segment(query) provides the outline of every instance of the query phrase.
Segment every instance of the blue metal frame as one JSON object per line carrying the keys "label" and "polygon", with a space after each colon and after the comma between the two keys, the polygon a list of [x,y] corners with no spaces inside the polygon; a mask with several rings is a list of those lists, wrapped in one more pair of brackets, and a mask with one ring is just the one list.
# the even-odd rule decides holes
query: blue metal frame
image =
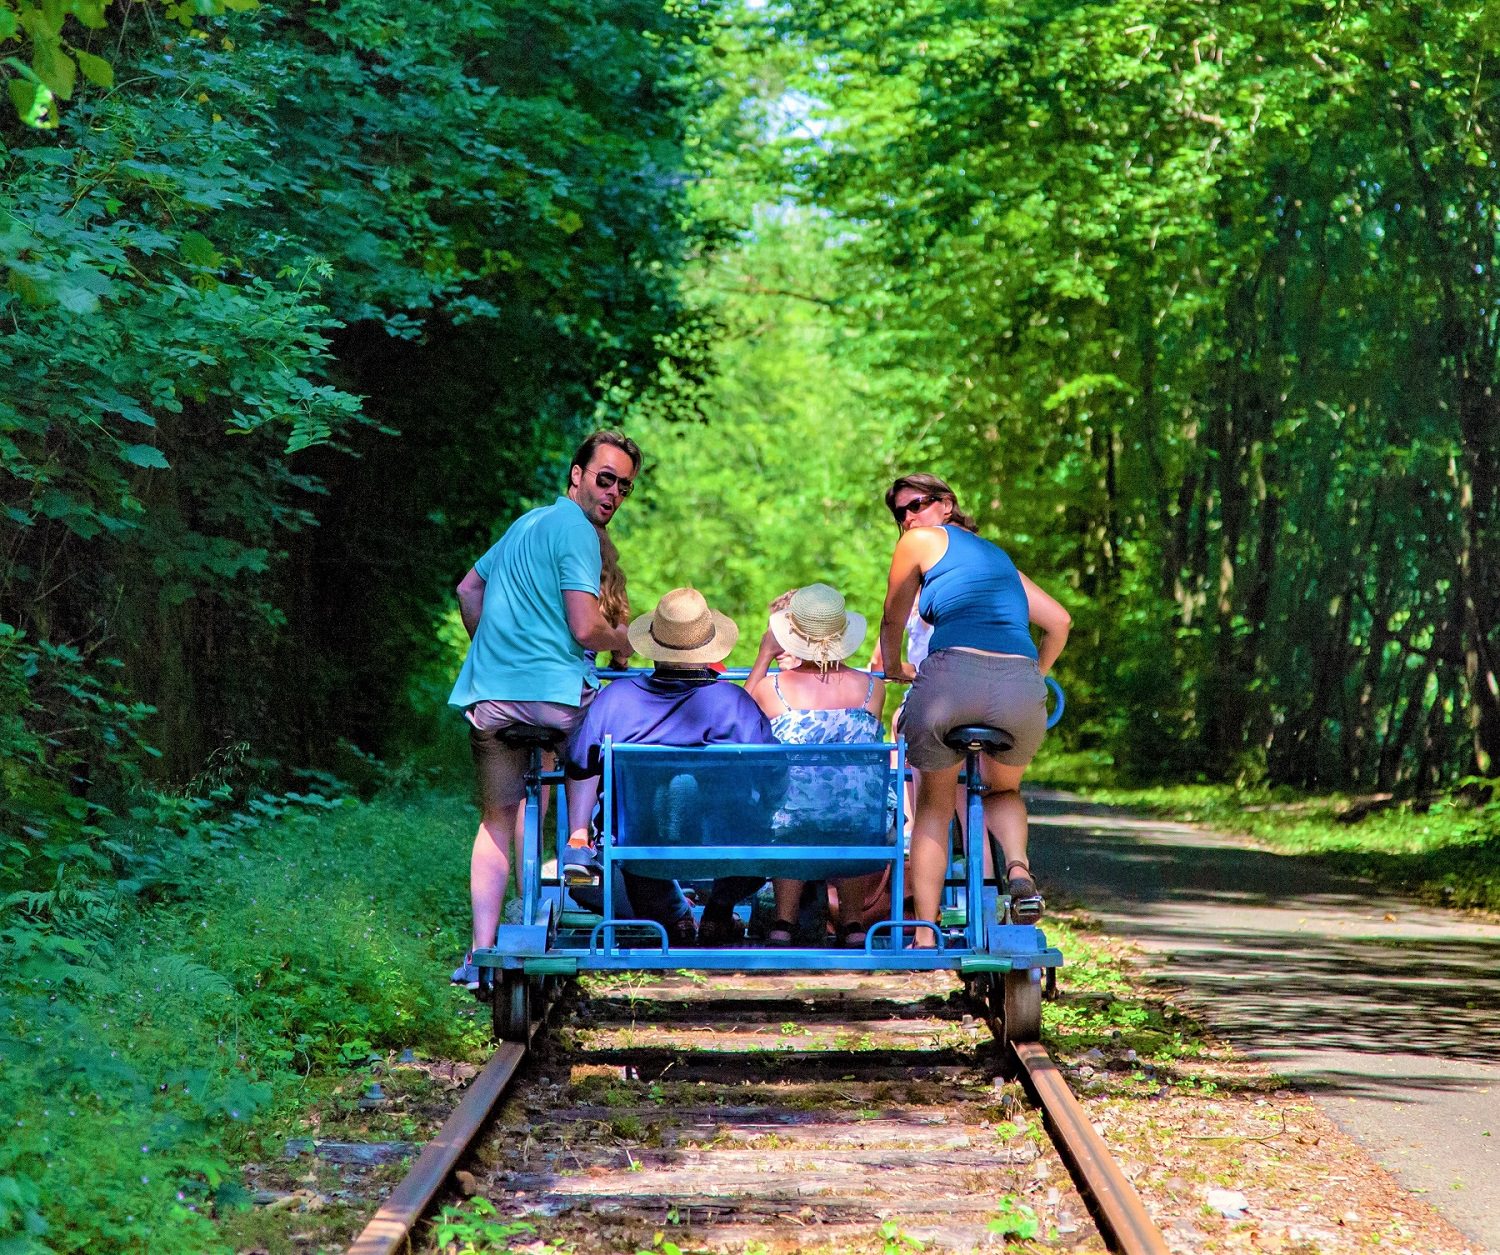
{"label": "blue metal frame", "polygon": [[[603,917],[568,911],[561,881],[542,877],[542,790],[562,779],[562,772],[542,770],[540,751],[534,752],[527,775],[521,875],[522,923],[499,926],[495,947],[476,951],[473,960],[482,967],[564,974],[590,970],[879,971],[904,970],[952,970],[963,974],[1029,970],[1035,978],[1043,968],[1061,966],[1063,959],[1038,926],[1005,924],[998,889],[984,884],[982,848],[971,839],[961,887],[951,883],[944,896],[948,913],[961,912],[962,923],[945,927],[905,917],[904,789],[896,787],[896,841],[882,846],[837,846],[758,844],[688,848],[675,845],[616,846],[613,837],[616,762],[659,754],[795,761],[799,750],[828,753],[882,750],[894,755],[891,780],[898,785],[907,777],[904,741],[848,746],[717,746],[695,751],[678,747],[616,746],[606,737],[603,760],[603,800],[606,828],[603,843]],[[893,916],[870,927],[863,949],[671,947],[664,927],[653,921],[614,918],[613,869],[619,863],[656,858],[681,862],[688,854],[703,863],[705,877],[713,876],[712,863],[734,859],[757,860],[770,873],[814,858],[891,864]],[[968,832],[985,833],[976,762],[969,763]],[[559,855],[565,843],[567,821],[560,797],[554,807]],[[912,943],[919,930],[936,932],[937,947],[917,949]],[[1061,714],[1061,691],[1053,685],[1059,700],[1049,725]]]}

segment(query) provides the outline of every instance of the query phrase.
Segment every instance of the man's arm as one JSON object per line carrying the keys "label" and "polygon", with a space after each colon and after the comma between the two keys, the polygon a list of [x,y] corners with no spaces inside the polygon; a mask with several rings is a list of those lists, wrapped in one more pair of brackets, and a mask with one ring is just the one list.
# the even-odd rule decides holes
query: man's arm
{"label": "man's arm", "polygon": [[581,590],[564,589],[562,593],[569,631],[583,648],[603,653],[617,651],[630,654],[631,648],[625,628],[609,624],[601,613],[599,599],[593,594]]}
{"label": "man's arm", "polygon": [[457,586],[456,591],[462,621],[470,638],[473,639],[480,621],[482,611],[486,581],[480,576],[475,568],[471,568]]}

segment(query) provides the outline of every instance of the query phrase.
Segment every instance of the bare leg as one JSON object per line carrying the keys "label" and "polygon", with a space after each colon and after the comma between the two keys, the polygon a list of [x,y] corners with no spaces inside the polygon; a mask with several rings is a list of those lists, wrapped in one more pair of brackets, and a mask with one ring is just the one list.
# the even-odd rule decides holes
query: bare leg
{"label": "bare leg", "polygon": [[[948,860],[948,833],[959,766],[923,771],[918,784],[916,810],[910,853],[911,890],[916,918],[936,922]],[[917,932],[915,944],[921,948],[936,944],[932,931],[924,929]]]}
{"label": "bare leg", "polygon": [[600,777],[590,777],[583,779],[568,779],[564,782],[570,838],[581,834],[586,837],[590,836],[592,817],[598,801],[600,790]]}
{"label": "bare leg", "polygon": [[[885,873],[877,871],[856,876],[842,877],[831,883],[837,887],[838,911],[836,917],[843,932],[847,934],[856,934],[864,932],[869,921],[870,900],[876,895]],[[875,918],[884,918],[887,912],[877,912]]]}
{"label": "bare leg", "polygon": [[490,747],[478,764],[483,809],[471,856],[471,902],[473,914],[472,948],[485,948],[494,943],[509,877],[512,851],[519,852],[522,829],[522,808],[518,803],[524,796],[523,774],[526,752],[497,745]]}
{"label": "bare leg", "polygon": [[800,880],[782,879],[774,879],[773,885],[776,919],[796,923],[800,913],[800,903],[804,882]]}
{"label": "bare leg", "polygon": [[[986,828],[997,837],[1005,862],[1027,862],[1028,836],[1027,810],[1019,792],[1024,767],[1004,766],[985,757],[982,761],[981,775],[989,791],[983,799]],[[1003,887],[1006,869],[999,869],[999,880]]]}

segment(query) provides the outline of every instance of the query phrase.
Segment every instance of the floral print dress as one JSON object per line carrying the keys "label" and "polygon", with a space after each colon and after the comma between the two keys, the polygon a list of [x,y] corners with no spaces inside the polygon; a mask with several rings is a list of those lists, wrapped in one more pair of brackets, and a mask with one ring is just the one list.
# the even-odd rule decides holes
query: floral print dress
{"label": "floral print dress", "polygon": [[[772,821],[776,830],[803,839],[830,839],[843,836],[861,844],[878,824],[883,834],[893,827],[896,808],[895,789],[888,784],[889,771],[864,764],[797,764],[791,768],[787,792]],[[779,675],[773,675],[773,689],[786,710],[770,718],[772,730],[779,743],[803,745],[832,744],[875,744],[885,740],[882,722],[863,705],[852,708],[796,710],[790,707],[780,689]],[[870,677],[864,701],[867,706],[874,689],[875,677]]]}

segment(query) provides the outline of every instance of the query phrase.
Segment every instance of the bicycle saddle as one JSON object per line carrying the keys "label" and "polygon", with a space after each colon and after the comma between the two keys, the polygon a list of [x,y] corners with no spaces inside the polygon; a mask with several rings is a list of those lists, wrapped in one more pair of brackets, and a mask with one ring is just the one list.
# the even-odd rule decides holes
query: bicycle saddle
{"label": "bicycle saddle", "polygon": [[943,738],[944,744],[950,748],[963,753],[982,752],[990,754],[997,754],[1010,750],[1014,745],[1014,739],[1010,733],[1002,729],[981,725],[963,725],[951,729]]}
{"label": "bicycle saddle", "polygon": [[496,735],[505,744],[514,748],[536,748],[549,749],[557,747],[565,738],[565,732],[556,728],[530,725],[512,725],[499,730]]}

